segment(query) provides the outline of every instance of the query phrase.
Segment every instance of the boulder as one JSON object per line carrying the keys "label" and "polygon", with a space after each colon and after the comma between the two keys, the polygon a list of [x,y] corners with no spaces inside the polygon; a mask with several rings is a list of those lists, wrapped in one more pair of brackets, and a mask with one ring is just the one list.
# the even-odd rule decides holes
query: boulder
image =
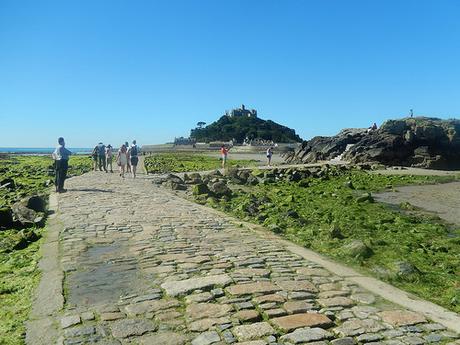
{"label": "boulder", "polygon": [[329,234],[330,238],[340,239],[344,239],[345,237],[342,232],[340,228],[336,225],[333,225],[329,230]]}
{"label": "boulder", "polygon": [[259,179],[255,176],[251,174],[247,177],[246,182],[246,184],[249,185],[257,185],[259,183]]}
{"label": "boulder", "polygon": [[28,203],[27,199],[15,203],[12,205],[13,219],[14,221],[18,221],[20,223],[24,226],[30,226],[35,224],[37,225],[41,225],[44,219],[44,214],[27,207]]}
{"label": "boulder", "polygon": [[198,173],[191,173],[189,174],[185,174],[184,177],[184,182],[187,184],[201,184],[203,181],[201,175]]}
{"label": "boulder", "polygon": [[220,181],[212,183],[209,186],[209,190],[215,195],[218,197],[221,197],[227,195],[231,195],[231,191],[227,185],[224,181]]}
{"label": "boulder", "polygon": [[372,193],[363,193],[355,200],[359,203],[360,203],[368,201],[369,202],[373,202],[374,200],[371,194]]}
{"label": "boulder", "polygon": [[173,183],[180,184],[184,184],[184,183],[183,179],[176,175],[172,174],[168,174],[165,178],[166,181],[175,182]]}
{"label": "boulder", "polygon": [[269,226],[268,224],[268,229],[273,232],[277,234],[283,233],[284,231],[281,227],[275,224],[270,224]]}
{"label": "boulder", "polygon": [[4,252],[6,253],[10,252],[14,250],[20,250],[26,248],[29,244],[38,240],[39,236],[35,232],[30,229],[24,229],[8,236],[3,236],[0,240],[0,253]]}
{"label": "boulder", "polygon": [[0,188],[5,188],[10,191],[14,190],[16,188],[15,181],[11,178],[7,178],[0,181]]}
{"label": "boulder", "polygon": [[192,187],[192,191],[193,195],[198,195],[209,194],[209,189],[207,185],[202,183],[198,183],[200,184],[197,184]]}
{"label": "boulder", "polygon": [[45,199],[41,196],[32,196],[25,199],[27,208],[31,209],[37,212],[46,212],[47,208],[47,203]]}
{"label": "boulder", "polygon": [[398,278],[405,281],[412,281],[418,279],[421,272],[420,271],[417,267],[410,263],[406,261],[397,261],[393,263],[394,269],[395,270],[393,270]]}
{"label": "boulder", "polygon": [[1,207],[0,210],[0,229],[5,228],[10,228],[13,224],[13,217],[12,210],[8,207]]}
{"label": "boulder", "polygon": [[353,240],[353,241],[343,246],[342,249],[344,253],[351,257],[357,258],[364,259],[371,257],[373,253],[372,249],[366,245],[363,241],[359,240]]}
{"label": "boulder", "polygon": [[168,186],[173,190],[180,190],[184,191],[187,190],[187,186],[183,183],[179,183],[174,181],[167,181],[166,184]]}

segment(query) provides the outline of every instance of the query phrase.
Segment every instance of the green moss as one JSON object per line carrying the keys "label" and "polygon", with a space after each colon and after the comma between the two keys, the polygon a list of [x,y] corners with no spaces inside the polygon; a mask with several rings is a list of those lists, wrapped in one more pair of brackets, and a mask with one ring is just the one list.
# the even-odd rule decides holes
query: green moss
{"label": "green moss", "polygon": [[[183,153],[162,153],[161,154],[157,154],[145,158],[144,164],[145,168],[148,173],[186,172],[197,171],[206,171],[221,168],[221,161],[217,158],[204,155]],[[256,161],[250,160],[235,160],[229,159],[226,165],[227,167],[246,166],[250,166],[254,165]]]}
{"label": "green moss", "polygon": [[33,243],[23,250],[19,250],[6,254],[0,254],[0,344],[11,345],[24,344],[25,331],[24,322],[27,318],[31,307],[31,297],[33,290],[38,284],[40,277],[40,273],[36,266],[40,256],[38,251],[41,241]]}
{"label": "green moss", "polygon": [[[387,176],[367,173],[362,171],[348,171],[329,174],[329,179],[309,178],[298,183],[288,182],[278,182],[268,185],[259,184],[243,191],[235,192],[229,201],[217,200],[209,204],[243,219],[262,224],[293,241],[390,282],[395,285],[457,312],[460,311],[460,289],[458,278],[460,271],[460,229],[453,229],[439,220],[412,208],[396,209],[373,201],[370,193],[403,185],[448,182],[453,177],[409,176]],[[370,247],[373,254],[366,258],[351,256],[343,247],[355,240],[359,240]],[[407,267],[412,267],[415,272],[401,273],[397,266],[401,262]],[[351,181],[355,189],[351,189],[347,181]]]}
{"label": "green moss", "polygon": [[[19,250],[12,250],[20,235],[19,229],[5,229],[0,232],[0,344],[10,345],[25,344],[25,330],[24,323],[27,319],[32,303],[31,298],[33,290],[38,284],[40,277],[40,273],[36,266],[40,256],[39,251],[41,240],[30,243],[26,248]],[[7,207],[24,197],[39,194],[47,196],[54,181],[53,160],[48,157],[21,157],[0,158],[0,181],[9,178],[14,180],[15,188],[10,190],[6,188],[0,188],[0,207]],[[91,170],[91,158],[76,156],[69,159],[69,176],[75,176]],[[39,238],[44,229],[33,228]]]}

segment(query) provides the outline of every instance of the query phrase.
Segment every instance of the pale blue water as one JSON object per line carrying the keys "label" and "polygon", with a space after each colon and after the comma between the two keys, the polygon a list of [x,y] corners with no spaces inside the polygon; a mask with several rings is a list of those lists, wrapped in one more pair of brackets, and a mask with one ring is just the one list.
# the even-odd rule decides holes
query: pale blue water
{"label": "pale blue water", "polygon": [[[50,154],[56,149],[54,148],[16,148],[0,147],[0,153],[24,154]],[[67,148],[74,154],[88,154],[92,152],[92,148]]]}

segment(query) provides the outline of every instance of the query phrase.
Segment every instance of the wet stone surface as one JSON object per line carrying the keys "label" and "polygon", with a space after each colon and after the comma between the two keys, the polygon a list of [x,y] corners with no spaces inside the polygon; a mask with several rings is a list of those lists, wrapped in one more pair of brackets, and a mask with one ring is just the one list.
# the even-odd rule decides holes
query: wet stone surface
{"label": "wet stone surface", "polygon": [[318,265],[290,252],[279,243],[238,225],[237,221],[180,198],[156,186],[147,178],[121,180],[116,174],[91,173],[68,180],[68,192],[59,196],[59,219],[64,226],[60,235],[61,264],[65,273],[66,304],[58,320],[64,344],[117,344],[196,345],[219,344],[271,345],[280,344],[344,345],[365,344],[414,345],[458,342],[458,336],[420,315],[390,304]]}

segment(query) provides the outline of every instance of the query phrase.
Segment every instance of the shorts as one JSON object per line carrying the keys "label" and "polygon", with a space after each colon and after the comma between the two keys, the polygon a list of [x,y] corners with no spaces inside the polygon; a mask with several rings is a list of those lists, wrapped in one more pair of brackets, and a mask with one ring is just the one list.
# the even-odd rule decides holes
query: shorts
{"label": "shorts", "polygon": [[227,159],[227,155],[223,154],[222,156],[222,160],[225,162]]}
{"label": "shorts", "polygon": [[134,157],[130,157],[131,165],[133,166],[137,166],[138,162],[138,160],[139,160],[137,156],[132,156]]}

